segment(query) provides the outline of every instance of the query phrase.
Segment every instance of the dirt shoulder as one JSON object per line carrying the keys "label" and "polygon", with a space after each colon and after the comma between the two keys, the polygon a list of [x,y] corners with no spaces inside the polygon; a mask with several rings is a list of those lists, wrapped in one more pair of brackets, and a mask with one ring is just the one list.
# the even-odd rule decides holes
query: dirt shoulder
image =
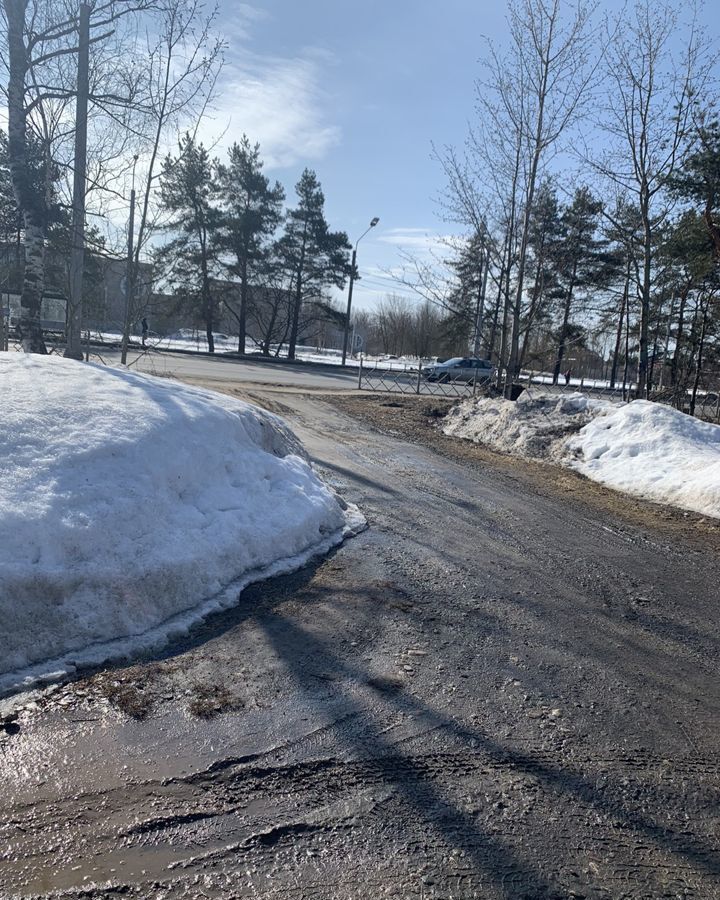
{"label": "dirt shoulder", "polygon": [[499,453],[473,442],[444,435],[441,430],[442,419],[453,406],[455,401],[433,398],[385,394],[338,393],[324,396],[325,400],[336,408],[386,434],[426,446],[448,458],[484,470],[492,470],[527,486],[527,490],[544,497],[566,496],[574,502],[584,504],[588,509],[611,514],[626,524],[658,531],[668,538],[685,540],[701,545],[704,550],[720,551],[720,521],[689,512],[639,499],[605,487],[569,469]]}

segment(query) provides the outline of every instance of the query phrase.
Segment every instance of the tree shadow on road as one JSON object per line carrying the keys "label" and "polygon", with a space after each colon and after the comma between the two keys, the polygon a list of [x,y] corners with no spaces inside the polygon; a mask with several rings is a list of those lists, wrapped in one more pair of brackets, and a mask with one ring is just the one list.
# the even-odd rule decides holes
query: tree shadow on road
{"label": "tree shadow on road", "polygon": [[[504,746],[492,736],[474,727],[470,728],[450,716],[432,708],[407,691],[375,683],[371,675],[358,664],[341,657],[326,640],[277,611],[269,611],[258,619],[261,627],[300,689],[313,691],[316,669],[330,674],[353,715],[362,738],[351,738],[340,728],[337,735],[354,757],[360,754],[370,757],[383,773],[389,785],[398,790],[425,826],[439,831],[447,845],[461,850],[502,896],[536,898],[568,896],[532,862],[532,848],[526,846],[522,855],[496,834],[481,830],[474,818],[455,805],[439,786],[428,779],[421,757],[403,752],[389,739],[382,722],[372,714],[373,704],[358,700],[357,685],[363,685],[375,693],[386,710],[421,718],[430,727],[440,727],[469,754],[478,755],[511,772],[530,775],[539,780],[548,792],[564,798],[584,811],[600,811],[640,846],[650,844],[674,859],[678,867],[693,866],[701,879],[720,877],[720,858],[716,846],[707,845],[684,825],[671,829],[612,796],[612,790],[599,789],[593,776],[552,764],[547,754],[536,754]],[[569,855],[557,864],[572,864],[571,849],[555,847],[555,853]],[[447,750],[451,757],[458,750]]]}

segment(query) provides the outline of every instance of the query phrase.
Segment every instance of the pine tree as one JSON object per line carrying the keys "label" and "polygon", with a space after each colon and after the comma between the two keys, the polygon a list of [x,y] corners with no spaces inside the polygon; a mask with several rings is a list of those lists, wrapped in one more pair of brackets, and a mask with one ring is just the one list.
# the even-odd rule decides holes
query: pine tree
{"label": "pine tree", "polygon": [[483,332],[485,327],[485,298],[489,258],[487,234],[477,231],[460,248],[455,259],[449,264],[457,282],[455,290],[451,292],[446,306],[447,312],[444,322],[445,332],[451,335],[454,342],[466,347],[470,344],[474,356],[480,356]]}
{"label": "pine tree", "polygon": [[556,284],[552,294],[559,302],[559,313],[560,323],[557,333],[558,346],[553,379],[557,383],[568,346],[574,333],[576,341],[582,337],[582,331],[571,323],[571,316],[578,310],[579,300],[583,300],[591,289],[604,287],[608,282],[612,269],[612,258],[607,249],[607,241],[598,234],[599,217],[603,207],[602,202],[594,198],[585,186],[576,191],[572,203],[563,210],[561,217],[562,235],[554,265],[554,277]]}
{"label": "pine tree", "polygon": [[[15,201],[9,164],[7,136],[0,129],[0,195],[3,199],[0,209],[0,241],[2,245],[2,262],[3,270],[0,282],[3,292],[19,292],[22,281],[22,231],[23,225],[22,214]],[[4,314],[0,312],[0,323]],[[0,310],[5,305],[0,302]]]}
{"label": "pine tree", "polygon": [[[640,211],[627,197],[621,195],[616,201],[612,211],[605,210],[606,223],[603,232],[609,248],[609,272],[608,289],[609,301],[600,312],[602,322],[615,333],[610,376],[610,387],[614,388],[617,381],[621,357],[624,357],[623,385],[627,384],[629,368],[631,287],[635,284],[636,294],[639,289],[639,274],[642,257],[642,219]],[[623,349],[623,331],[625,338]]]}
{"label": "pine tree", "polygon": [[[677,236],[686,246],[679,247],[679,253],[685,257],[687,274],[697,283],[700,278],[705,285],[704,296],[697,301],[701,312],[700,337],[697,341],[696,373],[692,391],[691,412],[694,413],[696,399],[703,362],[705,340],[717,327],[714,302],[720,276],[720,122],[716,119],[708,120],[704,114],[700,114],[696,137],[696,147],[670,182],[671,193],[697,204],[706,232],[704,236],[699,233],[698,224],[699,216],[691,211],[680,222],[685,225]],[[672,376],[674,383],[678,376],[680,347],[684,319],[679,315],[675,351],[672,364]]]}
{"label": "pine tree", "polygon": [[216,266],[218,250],[217,236],[219,215],[213,204],[218,194],[213,164],[207,151],[201,143],[197,144],[189,134],[180,140],[178,156],[165,158],[161,178],[161,201],[163,209],[171,215],[164,228],[176,236],[158,251],[157,258],[166,268],[168,279],[180,288],[180,292],[197,310],[205,326],[209,352],[214,353],[213,327],[215,322],[217,301],[212,292],[211,273]]}
{"label": "pine tree", "polygon": [[688,369],[683,364],[683,358],[686,354],[687,307],[691,292],[698,290],[712,274],[714,266],[714,242],[703,218],[693,210],[688,210],[674,223],[662,245],[659,256],[665,267],[665,281],[669,289],[677,299],[677,308],[674,312],[674,348],[670,366],[670,380],[672,385],[684,384],[683,371]]}
{"label": "pine tree", "polygon": [[700,205],[705,224],[713,241],[716,257],[720,260],[720,123],[715,120],[706,125],[702,123],[698,130],[696,151],[687,158],[683,167],[670,181],[670,187],[674,193],[688,200],[695,201]]}
{"label": "pine tree", "polygon": [[0,129],[0,192],[3,198],[3,202],[0,206],[0,237],[4,243],[10,242],[22,231],[22,216],[13,194],[11,172],[10,174],[7,134]]}
{"label": "pine tree", "polygon": [[282,205],[286,196],[283,188],[277,180],[271,188],[269,179],[263,174],[259,144],[251,145],[247,136],[243,135],[241,141],[230,148],[228,165],[218,165],[217,176],[221,205],[219,247],[221,251],[232,254],[233,260],[228,267],[231,274],[239,279],[240,291],[240,302],[236,313],[239,333],[238,348],[240,353],[245,353],[246,323],[251,283],[257,284],[268,266],[270,241],[282,218]]}
{"label": "pine tree", "polygon": [[523,340],[519,355],[519,366],[523,366],[527,355],[534,327],[538,322],[548,318],[552,290],[556,285],[553,261],[558,259],[560,254],[560,242],[564,236],[556,190],[551,181],[546,179],[539,186],[529,222],[528,243],[529,254],[528,261],[528,284],[529,301],[521,316],[521,329],[523,333]]}
{"label": "pine tree", "polygon": [[[0,239],[4,248],[6,289],[22,294],[30,286],[32,296],[37,300],[21,302],[20,340],[35,352],[46,353],[42,335],[41,312],[42,295],[45,284],[45,255],[48,242],[57,231],[69,225],[68,210],[59,202],[57,185],[60,179],[60,169],[47,153],[48,149],[38,137],[31,133],[26,136],[25,145],[24,176],[27,182],[22,197],[33,205],[32,220],[42,231],[41,247],[36,246],[35,272],[37,277],[25,277],[27,254],[27,218],[17,201],[13,181],[9,141],[6,133],[0,129],[0,195],[4,199],[0,209]],[[38,288],[40,268],[42,271],[42,288]],[[33,314],[28,319],[28,312],[32,308]]]}
{"label": "pine tree", "polygon": [[289,326],[288,357],[294,360],[298,336],[301,309],[305,300],[321,298],[325,289],[333,286],[342,289],[350,272],[349,256],[351,248],[346,232],[331,232],[324,216],[324,196],[315,173],[306,168],[296,186],[298,205],[287,213],[284,235],[277,245],[292,292],[292,308]]}

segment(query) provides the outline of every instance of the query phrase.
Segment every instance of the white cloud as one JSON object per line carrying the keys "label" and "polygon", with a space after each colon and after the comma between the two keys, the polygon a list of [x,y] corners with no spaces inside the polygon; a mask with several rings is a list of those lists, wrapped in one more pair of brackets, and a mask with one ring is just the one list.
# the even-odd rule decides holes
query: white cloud
{"label": "white cloud", "polygon": [[221,147],[229,146],[245,132],[252,141],[260,142],[262,156],[268,169],[290,166],[300,162],[310,162],[323,158],[326,153],[340,142],[341,130],[329,122],[327,112],[328,98],[322,86],[329,63],[327,53],[309,50],[294,58],[265,57],[241,50],[235,59],[227,63],[218,86],[212,114],[201,128],[201,135],[207,146],[218,140]]}
{"label": "white cloud", "polygon": [[448,243],[453,240],[451,236],[439,234],[423,228],[394,228],[385,231],[378,237],[378,241],[395,246],[403,250],[416,254],[427,255],[448,253]]}
{"label": "white cloud", "polygon": [[270,17],[267,11],[246,3],[233,3],[232,18],[223,19],[222,26],[223,35],[228,43],[247,40],[251,35],[252,26],[257,22],[262,22]]}

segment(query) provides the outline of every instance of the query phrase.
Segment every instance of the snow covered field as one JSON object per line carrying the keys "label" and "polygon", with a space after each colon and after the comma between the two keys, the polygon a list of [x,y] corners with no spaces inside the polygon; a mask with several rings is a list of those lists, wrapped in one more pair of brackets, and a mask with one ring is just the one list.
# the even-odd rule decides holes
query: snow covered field
{"label": "snow covered field", "polygon": [[[146,339],[147,350],[175,351],[208,353],[208,345],[204,332],[182,329],[181,331],[166,337],[151,336]],[[296,349],[296,359],[300,361],[336,365],[342,365],[342,350],[298,345]],[[418,360],[416,358],[376,356],[363,356],[363,365],[396,371],[417,371]],[[223,335],[215,335],[215,353],[237,353],[238,347],[237,338]],[[91,332],[91,340],[102,343],[119,345],[123,336],[118,332]],[[252,338],[246,337],[246,355],[260,355],[260,346]],[[346,366],[357,368],[360,364],[360,357],[353,357],[348,354],[346,360]],[[134,345],[141,345],[141,336],[133,334],[129,338]],[[287,348],[283,347],[279,355],[280,359],[287,359]],[[133,347],[130,353],[138,353],[137,347]],[[421,364],[425,364],[429,360],[421,360]]]}
{"label": "snow covered field", "polygon": [[3,427],[0,436],[0,693],[33,681],[162,643],[213,610],[234,604],[241,589],[253,581],[297,568],[365,525],[357,510],[348,509],[315,475],[297,439],[278,417],[233,398],[126,371],[50,357],[0,353],[0,380],[4,392]]}
{"label": "snow covered field", "polygon": [[562,397],[521,397],[517,402],[495,399],[468,400],[452,409],[443,428],[444,433],[468,439],[517,456],[546,460],[575,469],[590,478],[615,489],[658,502],[674,505],[720,519],[720,426],[705,423],[664,405],[641,400],[621,405],[590,399],[579,393]]}

